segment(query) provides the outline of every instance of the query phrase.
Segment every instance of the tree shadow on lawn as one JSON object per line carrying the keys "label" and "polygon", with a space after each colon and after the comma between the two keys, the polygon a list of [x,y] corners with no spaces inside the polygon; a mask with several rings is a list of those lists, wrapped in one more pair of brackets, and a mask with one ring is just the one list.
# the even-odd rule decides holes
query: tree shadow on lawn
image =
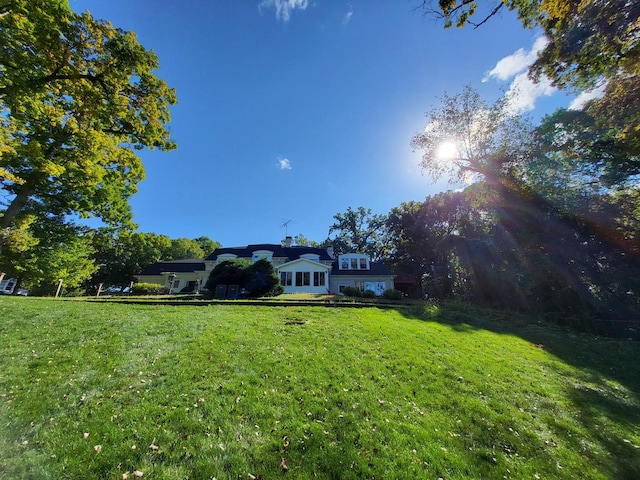
{"label": "tree shadow on lawn", "polygon": [[[599,428],[603,417],[618,425],[640,428],[640,345],[638,341],[600,337],[545,322],[533,317],[511,312],[477,308],[460,304],[438,306],[397,308],[405,318],[443,324],[462,334],[472,334],[484,330],[506,335],[516,336],[530,342],[534,347],[543,349],[566,364],[580,370],[566,384],[565,391],[577,413],[575,419],[587,433],[589,440],[597,444],[608,453],[608,458],[591,457],[580,442],[585,437],[578,432],[571,433],[571,427],[563,423],[561,419],[550,418],[547,423],[551,430],[579,452],[606,466],[607,470],[615,473],[615,478],[634,479],[640,478],[640,448],[639,441],[623,437],[624,433]],[[555,369],[561,378],[567,374],[558,366],[545,364],[545,368]]]}

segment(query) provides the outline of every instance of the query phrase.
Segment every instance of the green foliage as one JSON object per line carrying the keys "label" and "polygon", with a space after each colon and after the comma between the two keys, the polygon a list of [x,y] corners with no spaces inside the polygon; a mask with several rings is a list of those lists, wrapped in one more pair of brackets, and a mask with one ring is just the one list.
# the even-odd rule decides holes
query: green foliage
{"label": "green foliage", "polygon": [[[437,213],[426,222],[415,205],[408,205],[410,212],[392,211],[390,230],[406,253],[413,227],[423,241],[418,247],[431,244],[435,247],[423,250],[434,254],[429,263],[424,253],[416,255],[416,259],[431,267],[421,277],[430,283],[438,278],[433,287],[448,286],[442,293],[455,291],[481,304],[518,310],[539,311],[551,310],[583,319],[579,324],[582,329],[593,330],[594,319],[638,318],[640,303],[634,300],[640,292],[637,272],[640,268],[640,257],[634,244],[639,235],[623,224],[634,225],[630,211],[623,217],[610,200],[611,192],[603,188],[617,182],[617,189],[632,184],[638,165],[627,145],[622,144],[587,113],[562,111],[547,119],[534,135],[529,126],[507,115],[502,100],[493,106],[486,105],[475,92],[466,89],[461,95],[444,97],[442,105],[429,113],[430,127],[413,138],[414,147],[424,150],[422,166],[435,177],[445,172],[461,180],[470,173],[481,182],[467,191],[467,202],[475,212],[462,224],[456,219],[457,209],[443,209],[432,203],[427,211]],[[453,139],[458,154],[452,159],[438,158],[438,144]],[[438,235],[431,225],[442,225],[450,231],[436,242]],[[430,230],[428,235],[420,234],[426,227]]]}
{"label": "green foliage", "polygon": [[168,254],[169,260],[178,259],[186,259],[190,258],[195,259],[201,259],[206,255],[199,242],[185,238],[171,239],[171,247]]}
{"label": "green foliage", "polygon": [[263,259],[252,264],[248,269],[246,273],[246,283],[242,286],[248,291],[248,296],[255,297],[265,297],[276,296],[284,293],[284,286],[281,285],[274,267],[271,262]]}
{"label": "green foliage", "polygon": [[59,279],[62,279],[66,288],[74,288],[79,286],[89,278],[97,268],[92,259],[94,252],[91,233],[58,217],[46,217],[37,222],[33,216],[9,230],[9,236],[4,248],[0,252],[0,270],[5,272],[8,276],[20,279],[22,286],[32,289],[42,283],[42,288],[47,291],[55,290]]}
{"label": "green foliage", "polygon": [[347,286],[343,289],[342,294],[345,296],[354,297],[358,298],[363,296],[363,292],[361,292],[358,288],[349,286]]}
{"label": "green foliage", "polygon": [[234,259],[232,260],[226,260],[217,264],[211,272],[205,286],[209,291],[214,292],[217,285],[238,285],[242,288],[246,283],[248,279],[248,272],[252,264],[248,259]]}
{"label": "green foliage", "polygon": [[346,212],[334,215],[334,222],[329,231],[329,235],[336,232],[336,236],[331,241],[336,254],[351,253],[363,253],[369,255],[372,260],[378,260],[386,256],[388,248],[385,226],[386,222],[386,216],[372,213],[371,209],[360,207],[354,210],[349,206]]}
{"label": "green foliage", "polygon": [[164,125],[170,120],[169,106],[176,103],[175,92],[153,74],[159,65],[156,55],[139,44],[134,34],[113,27],[110,23],[94,19],[89,13],[77,14],[69,10],[67,1],[13,0],[2,7],[0,20],[0,107],[2,136],[9,146],[3,149],[3,173],[0,184],[8,199],[0,223],[2,229],[14,227],[25,210],[36,216],[38,222],[48,215],[63,216],[75,214],[82,217],[95,216],[112,225],[131,224],[131,215],[128,200],[144,177],[144,169],[135,151],[145,147],[169,150],[175,147]]}
{"label": "green foliage", "polygon": [[215,266],[210,274],[205,286],[209,291],[214,292],[217,285],[237,285],[246,291],[246,295],[250,297],[278,296],[284,292],[284,287],[280,284],[279,279],[272,264],[266,260],[260,260],[254,263],[246,259],[234,259],[221,262]]}
{"label": "green foliage", "polygon": [[153,233],[145,233],[133,232],[123,229],[115,231],[109,228],[103,228],[95,231],[94,238],[94,247],[96,251],[94,258],[99,269],[92,278],[92,285],[102,283],[113,285],[128,285],[143,268],[156,262],[167,259],[172,247],[172,241],[165,235],[160,235]]}
{"label": "green foliage", "polygon": [[157,295],[166,294],[168,291],[166,287],[160,284],[152,283],[148,283],[143,282],[139,283],[135,283],[132,287],[130,292],[134,295]]}
{"label": "green foliage", "polygon": [[[206,236],[202,236],[192,240],[198,244],[204,253],[204,256],[207,256],[212,253],[216,249],[221,247],[220,243],[212,240]],[[181,257],[184,258],[186,257]]]}
{"label": "green foliage", "polygon": [[362,297],[365,298],[370,298],[368,299],[376,298],[377,296],[375,292],[371,290],[364,290],[362,293]]}
{"label": "green foliage", "polygon": [[400,300],[404,297],[401,291],[394,289],[388,289],[383,292],[383,293],[382,297],[389,300]]}

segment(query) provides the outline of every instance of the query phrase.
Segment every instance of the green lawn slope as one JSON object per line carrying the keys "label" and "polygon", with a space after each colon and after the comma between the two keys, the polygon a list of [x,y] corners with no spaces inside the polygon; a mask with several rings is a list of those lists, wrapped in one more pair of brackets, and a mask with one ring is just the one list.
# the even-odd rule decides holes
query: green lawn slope
{"label": "green lawn slope", "polygon": [[129,305],[0,297],[0,478],[209,479],[399,478],[456,479],[640,478],[640,343],[590,337],[539,324],[531,319],[460,307],[400,307],[396,309],[259,306],[173,306]]}

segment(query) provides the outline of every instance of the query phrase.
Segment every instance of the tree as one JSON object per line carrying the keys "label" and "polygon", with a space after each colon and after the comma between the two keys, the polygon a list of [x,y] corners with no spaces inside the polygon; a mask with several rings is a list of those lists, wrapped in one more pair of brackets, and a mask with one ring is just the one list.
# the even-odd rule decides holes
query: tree
{"label": "tree", "polygon": [[128,199],[137,189],[136,184],[144,178],[144,169],[135,151],[146,147],[167,150],[175,148],[164,125],[170,120],[169,106],[176,103],[175,91],[152,73],[159,67],[156,55],[140,46],[133,33],[114,28],[110,23],[94,19],[89,13],[75,14],[69,8],[66,0],[14,0],[0,7],[0,110],[2,135],[7,144],[2,149],[0,186],[9,196],[0,220],[0,228],[6,230],[20,222],[20,214],[35,215],[35,224],[50,216],[78,215],[82,217],[95,216],[112,225],[131,224],[131,214]]}
{"label": "tree", "polygon": [[252,264],[248,259],[234,259],[232,260],[226,260],[219,263],[213,268],[205,285],[205,288],[212,292],[215,292],[216,286],[219,285],[238,285],[243,288],[249,278],[247,274]]}
{"label": "tree", "polygon": [[[604,280],[606,270],[628,271],[617,268],[625,261],[638,264],[618,240],[620,236],[595,217],[584,214],[589,209],[570,208],[554,202],[552,197],[545,197],[532,181],[531,161],[544,147],[535,144],[541,139],[526,128],[521,130],[500,124],[502,118],[515,127],[523,124],[501,115],[500,109],[490,108],[467,90],[459,97],[444,97],[442,108],[432,111],[429,125],[433,126],[414,138],[414,147],[424,147],[423,167],[433,175],[446,169],[456,178],[462,178],[465,172],[471,172],[481,183],[471,199],[475,208],[482,208],[484,216],[493,223],[487,235],[451,236],[442,245],[451,249],[465,268],[476,299],[484,302],[519,308],[535,308],[539,306],[550,306],[564,315],[586,313],[604,318],[615,314],[611,307],[623,292],[634,291],[623,288],[610,289]],[[452,135],[456,148],[450,165],[443,167],[437,144]],[[548,152],[550,161],[560,152]]]}
{"label": "tree", "polygon": [[63,218],[46,218],[45,221],[29,223],[26,227],[18,224],[18,232],[14,231],[0,258],[0,269],[10,277],[19,279],[20,284],[30,289],[49,294],[53,293],[59,279],[62,279],[66,288],[74,288],[80,286],[97,268],[93,260],[92,234],[89,230],[65,222]]}
{"label": "tree", "polygon": [[168,236],[151,233],[141,233],[122,230],[115,232],[109,228],[101,228],[94,232],[93,241],[95,252],[93,259],[98,268],[91,281],[92,285],[103,284],[123,286],[134,280],[135,276],[145,267],[162,260],[168,260],[172,245],[171,241]]}
{"label": "tree", "polygon": [[191,258],[196,259],[205,257],[205,253],[199,242],[185,238],[171,239],[171,247],[168,256],[167,260],[187,259]]}
{"label": "tree", "polygon": [[625,134],[611,122],[611,117],[604,117],[593,103],[588,110],[573,110],[559,109],[552,114],[544,117],[541,123],[536,129],[535,149],[531,152],[533,161],[528,162],[527,171],[532,181],[537,181],[540,188],[544,189],[546,185],[552,186],[561,183],[564,188],[574,185],[578,190],[587,188],[595,192],[601,188],[623,188],[627,185],[636,183],[636,178],[640,173],[640,151],[633,143],[622,138]]}
{"label": "tree", "polygon": [[221,247],[220,243],[212,240],[206,236],[201,236],[194,239],[194,240],[200,247],[206,256],[212,253],[216,249]]}
{"label": "tree", "polygon": [[246,259],[234,259],[221,262],[215,266],[210,274],[205,286],[210,292],[215,292],[217,285],[237,285],[246,291],[246,295],[253,297],[276,296],[280,294],[284,291],[284,287],[280,283],[277,274],[271,262],[263,259],[253,263]]}
{"label": "tree", "polygon": [[525,118],[514,114],[508,108],[508,102],[504,97],[489,105],[470,86],[466,86],[462,92],[454,95],[443,94],[439,105],[427,112],[427,125],[423,131],[413,136],[411,143],[413,149],[422,151],[421,167],[436,181],[444,175],[448,176],[451,183],[461,182],[469,184],[476,180],[483,178],[489,181],[498,181],[499,177],[510,175],[527,154],[526,148],[531,142],[532,129]]}
{"label": "tree", "polygon": [[364,253],[370,256],[374,261],[384,257],[387,251],[386,238],[386,216],[372,213],[371,209],[366,209],[363,207],[359,207],[354,211],[350,206],[345,213],[339,213],[333,216],[335,221],[329,230],[329,236],[333,233],[337,233],[332,242],[336,254],[353,252]]}
{"label": "tree", "polygon": [[247,269],[246,280],[244,287],[247,291],[249,296],[253,297],[276,296],[284,293],[284,288],[281,284],[277,274],[272,263],[263,259],[254,263]]}
{"label": "tree", "polygon": [[461,238],[474,238],[486,234],[486,223],[481,210],[471,206],[469,188],[465,191],[454,192],[450,191],[427,197],[424,202],[408,202],[392,209],[388,215],[387,228],[392,248],[388,258],[398,273],[410,273],[420,280],[421,294],[425,294],[432,298],[443,298],[451,296],[456,291],[460,292],[460,286],[457,282],[458,272],[447,248],[443,248],[443,243],[448,237],[455,235]]}

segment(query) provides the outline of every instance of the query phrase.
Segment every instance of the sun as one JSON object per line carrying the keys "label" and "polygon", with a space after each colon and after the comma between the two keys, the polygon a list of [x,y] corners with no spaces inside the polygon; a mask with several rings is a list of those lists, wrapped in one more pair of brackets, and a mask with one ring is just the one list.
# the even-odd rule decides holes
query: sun
{"label": "sun", "polygon": [[456,144],[450,141],[446,141],[439,144],[436,150],[436,154],[439,159],[449,160],[457,157],[459,154]]}

